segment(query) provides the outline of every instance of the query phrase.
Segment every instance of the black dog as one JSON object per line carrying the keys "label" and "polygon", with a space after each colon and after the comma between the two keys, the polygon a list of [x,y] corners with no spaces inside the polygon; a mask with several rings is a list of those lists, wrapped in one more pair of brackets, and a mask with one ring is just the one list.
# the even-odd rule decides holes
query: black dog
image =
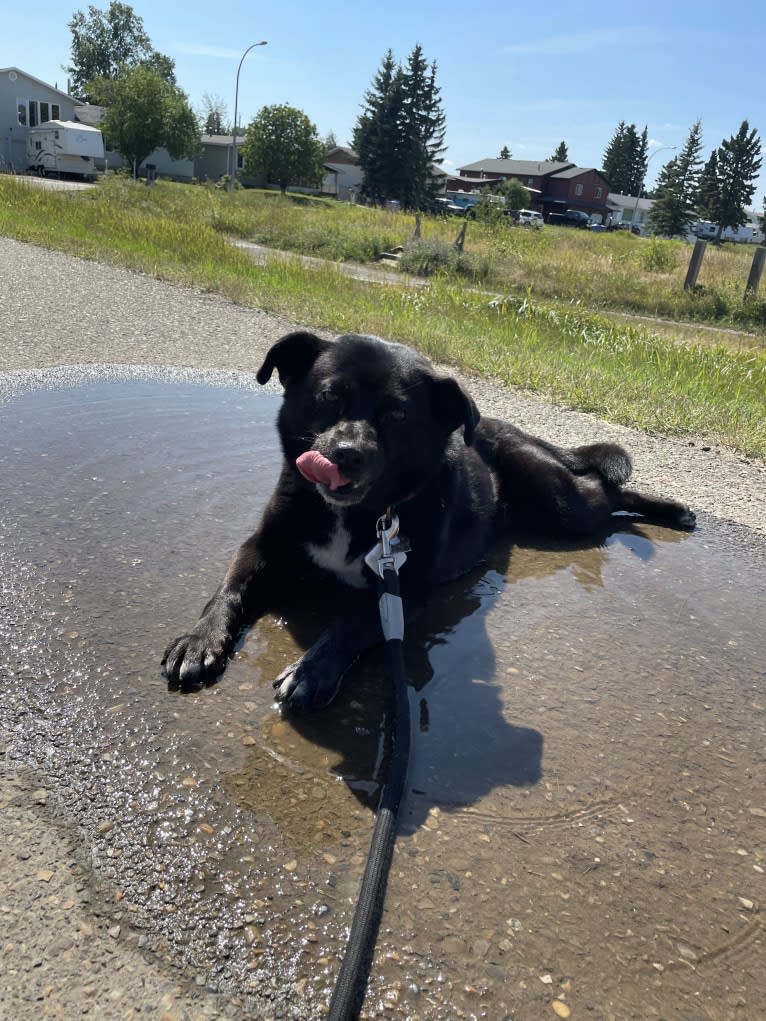
{"label": "black dog", "polygon": [[243,626],[275,608],[289,586],[304,586],[311,579],[319,596],[335,581],[354,594],[351,611],[341,613],[313,646],[275,681],[279,701],[293,711],[322,707],[332,701],[343,675],[359,654],[381,640],[374,576],[362,559],[376,542],[376,521],[393,507],[412,548],[400,578],[405,607],[421,604],[434,584],[457,577],[480,562],[498,525],[564,538],[603,535],[614,512],[627,511],[668,527],[692,529],[695,514],[679,503],[622,489],[631,474],[631,459],[621,447],[607,442],[565,450],[528,435],[506,422],[480,417],[474,402],[454,378],[438,374],[430,363],[411,349],[368,336],[345,335],[332,342],[303,331],[283,336],[270,350],[256,377],[264,385],[276,369],[285,392],[277,422],[285,460],[280,477],[257,532],[240,547],[223,580],[192,632],[170,643],[163,659],[164,674],[174,686],[208,683],[221,673]]}

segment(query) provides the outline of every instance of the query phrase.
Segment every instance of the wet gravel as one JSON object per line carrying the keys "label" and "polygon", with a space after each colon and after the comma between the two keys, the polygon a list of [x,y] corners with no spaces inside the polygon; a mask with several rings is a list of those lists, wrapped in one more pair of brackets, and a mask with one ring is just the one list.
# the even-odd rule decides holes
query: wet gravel
{"label": "wet gravel", "polygon": [[[7,735],[0,735],[0,1016],[28,1021],[42,1017],[119,1019],[148,1016],[167,1021],[220,1017],[300,1018],[300,999],[288,985],[275,983],[254,1005],[211,980],[208,972],[196,974],[192,963],[177,960],[157,938],[142,931],[111,883],[100,884],[99,875],[109,877],[108,859],[95,872],[69,816],[65,817],[34,769],[5,754]],[[42,370],[55,366],[122,365],[163,367],[169,378],[182,369],[256,372],[267,348],[294,324],[262,312],[237,306],[217,297],[0,238],[0,402],[13,396]],[[639,433],[560,408],[479,379],[468,383],[482,411],[507,418],[556,442],[573,444],[608,437],[624,442],[634,456],[636,485],[687,501],[703,516],[715,516],[735,542],[759,554],[764,551],[766,468],[701,439],[679,442]],[[111,840],[106,829],[101,846],[107,859]],[[45,386],[56,386],[56,373],[45,372]]]}

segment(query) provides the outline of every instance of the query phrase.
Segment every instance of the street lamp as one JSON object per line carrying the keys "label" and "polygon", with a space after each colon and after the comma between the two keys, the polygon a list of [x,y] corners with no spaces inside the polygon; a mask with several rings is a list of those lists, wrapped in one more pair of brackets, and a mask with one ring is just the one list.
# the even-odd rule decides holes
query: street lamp
{"label": "street lamp", "polygon": [[238,100],[239,79],[241,68],[245,58],[250,51],[254,48],[267,45],[267,41],[263,40],[248,47],[244,52],[240,60],[237,72],[236,81],[234,113],[234,121],[232,131],[231,168],[229,186],[229,190],[233,192],[236,175],[237,163],[236,140],[237,136]]}
{"label": "street lamp", "polygon": [[654,151],[647,159],[646,170],[642,178],[633,212],[631,223],[637,227],[636,219],[641,193],[643,190],[649,164],[654,156],[661,151],[677,149],[677,146],[662,146]]}

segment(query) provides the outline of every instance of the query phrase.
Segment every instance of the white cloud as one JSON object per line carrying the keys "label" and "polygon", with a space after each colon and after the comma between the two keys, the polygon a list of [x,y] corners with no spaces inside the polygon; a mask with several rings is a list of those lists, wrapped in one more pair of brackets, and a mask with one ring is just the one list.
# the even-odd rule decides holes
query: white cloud
{"label": "white cloud", "polygon": [[228,59],[239,59],[242,52],[227,48],[198,44],[176,43],[173,48],[177,51],[188,55]]}

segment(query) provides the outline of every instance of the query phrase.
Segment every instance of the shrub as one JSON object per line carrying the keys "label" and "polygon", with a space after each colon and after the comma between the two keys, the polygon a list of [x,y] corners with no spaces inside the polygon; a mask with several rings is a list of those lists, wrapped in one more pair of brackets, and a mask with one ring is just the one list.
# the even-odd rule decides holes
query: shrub
{"label": "shrub", "polygon": [[475,279],[485,279],[488,273],[488,263],[473,254],[458,250],[455,246],[438,239],[419,239],[406,245],[399,261],[400,269],[405,272],[421,276],[432,276],[438,273],[452,274],[471,277]]}
{"label": "shrub", "polygon": [[641,254],[641,261],[644,268],[649,271],[668,272],[676,267],[676,249],[671,243],[652,236],[647,242]]}

